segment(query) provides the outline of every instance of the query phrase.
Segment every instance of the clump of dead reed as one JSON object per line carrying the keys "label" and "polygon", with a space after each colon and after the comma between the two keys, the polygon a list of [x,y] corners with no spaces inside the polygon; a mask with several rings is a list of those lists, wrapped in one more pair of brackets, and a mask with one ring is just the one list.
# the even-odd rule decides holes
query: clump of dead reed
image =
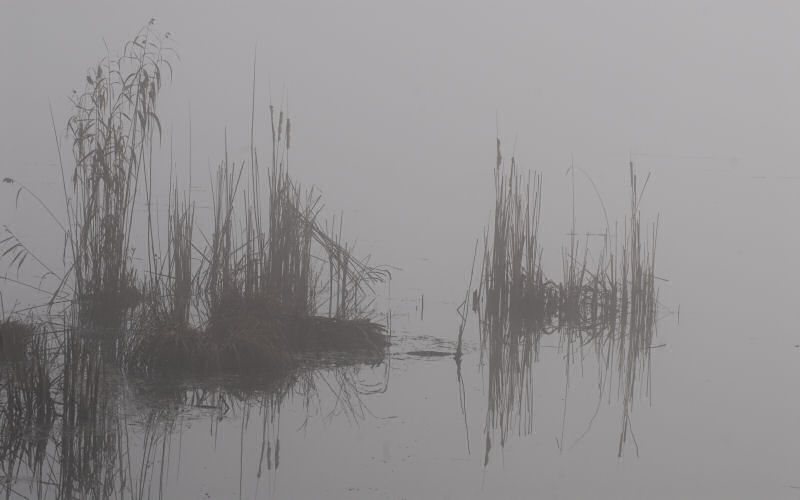
{"label": "clump of dead reed", "polygon": [[[143,183],[152,181],[151,170],[153,139],[162,135],[156,107],[163,81],[171,76],[170,58],[174,53],[167,43],[168,39],[160,35],[150,23],[126,44],[120,57],[106,56],[87,75],[84,90],[72,96],[74,114],[69,118],[67,129],[71,139],[74,170],[68,179],[62,165],[68,225],[67,245],[71,255],[76,297],[86,318],[96,318],[106,315],[112,316],[141,300],[141,291],[137,283],[137,273],[132,264],[133,253],[131,237],[134,220],[134,206]],[[154,266],[151,258],[147,260],[151,272]],[[148,215],[148,230],[152,226]]]}
{"label": "clump of dead reed", "polygon": [[[108,337],[103,349],[113,345],[118,360],[136,367],[184,366],[203,371],[264,367],[268,371],[291,365],[294,350],[317,350],[320,345],[343,351],[369,350],[381,353],[387,344],[381,326],[369,320],[374,285],[389,279],[389,273],[355,256],[353,247],[341,239],[342,220],[320,225],[321,197],[312,189],[304,189],[289,175],[292,123],[285,111],[269,106],[271,150],[266,167],[261,167],[255,140],[255,80],[250,157],[240,162],[229,159],[226,134],[224,157],[211,184],[212,210],[210,238],[198,230],[194,203],[188,194],[180,194],[171,153],[169,199],[166,224],[160,223],[154,186],[154,150],[163,130],[156,110],[163,82],[171,77],[173,52],[168,35],[160,35],[151,22],[124,46],[121,56],[105,56],[87,75],[84,90],[72,95],[73,113],[66,124],[74,166],[70,173],[61,163],[66,208],[64,274],[54,297],[70,289],[77,307],[77,319],[82,328]],[[31,253],[18,240],[5,238],[0,249],[18,268]],[[134,242],[134,234],[145,234],[146,244]],[[205,247],[195,238],[199,231]]]}
{"label": "clump of dead reed", "polygon": [[[228,308],[232,299],[246,300],[276,315],[307,317],[318,315],[343,320],[362,319],[369,305],[365,298],[372,293],[372,286],[387,279],[388,273],[353,255],[353,248],[341,241],[341,218],[337,229],[336,221],[323,227],[317,220],[321,209],[320,198],[313,189],[305,190],[290,177],[289,170],[291,122],[283,111],[276,111],[271,105],[269,115],[272,133],[272,163],[268,171],[266,187],[268,205],[262,209],[260,187],[261,171],[257,154],[251,153],[250,176],[245,176],[246,162],[237,165],[229,162],[227,156],[218,170],[214,188],[213,233],[202,260],[205,266],[202,279],[207,313],[210,322],[214,323],[223,301]],[[244,223],[237,222],[238,199],[243,199],[239,212],[244,213]],[[243,234],[237,236],[233,229],[244,226]]]}
{"label": "clump of dead reed", "polygon": [[[168,263],[157,266],[159,280],[151,280],[146,319],[139,322],[126,356],[134,366],[183,368],[203,372],[232,370],[273,372],[286,369],[301,352],[322,350],[382,353],[388,345],[381,326],[368,319],[372,286],[389,278],[388,272],[354,256],[352,247],[341,241],[341,220],[324,227],[317,222],[322,206],[315,190],[305,190],[289,175],[289,155],[291,144],[291,122],[287,114],[270,106],[272,154],[266,177],[262,173],[255,146],[251,147],[250,161],[235,162],[229,159],[226,136],[225,154],[212,184],[212,230],[203,251],[192,240],[195,213],[188,199],[179,204],[176,189],[171,196],[168,239]],[[200,319],[192,325],[191,317]]]}
{"label": "clump of dead reed", "polygon": [[[515,426],[521,434],[532,431],[532,395],[531,366],[538,347],[539,326],[544,324],[552,308],[551,288],[545,280],[541,268],[541,249],[538,239],[538,231],[541,190],[541,177],[537,174],[524,177],[518,171],[515,159],[511,159],[510,170],[505,169],[498,139],[497,146],[497,161],[494,172],[495,198],[492,225],[484,237],[484,253],[479,295],[475,297],[473,306],[478,310],[482,326],[481,331],[482,361],[487,359],[489,364],[487,429],[499,429],[501,444],[505,443],[508,434]],[[491,445],[489,432],[486,436],[486,461]]]}
{"label": "clump of dead reed", "polygon": [[630,413],[637,388],[641,388],[642,372],[649,390],[650,353],[658,307],[655,270],[656,224],[649,230],[643,230],[639,205],[647,180],[641,185],[631,162],[630,169],[631,210],[625,222],[620,252],[607,227],[596,265],[589,267],[588,239],[582,250],[573,225],[568,248],[562,249],[563,281],[559,282],[546,278],[541,267],[542,250],[537,236],[541,201],[541,177],[537,174],[522,176],[513,157],[506,169],[498,139],[497,162],[495,169],[495,205],[491,225],[484,238],[484,253],[480,283],[473,294],[473,311],[478,314],[481,337],[481,360],[488,364],[488,397],[485,460],[488,464],[493,428],[499,431],[502,446],[512,430],[525,435],[533,430],[532,363],[538,359],[540,339],[545,335],[557,334],[559,347],[564,356],[568,390],[570,367],[577,351],[593,344],[600,365],[606,373],[616,373],[623,409],[619,455],[630,432]]}
{"label": "clump of dead reed", "polygon": [[[125,46],[120,57],[106,56],[87,75],[84,90],[72,96],[74,111],[67,125],[74,165],[71,175],[61,164],[66,204],[65,255],[71,257],[68,274],[78,309],[80,323],[91,323],[119,338],[118,357],[134,366],[170,365],[170,361],[210,370],[228,367],[270,365],[270,369],[290,364],[286,349],[307,348],[313,345],[336,345],[346,350],[363,341],[368,349],[386,345],[380,327],[367,319],[373,285],[388,279],[388,273],[354,256],[352,247],[341,241],[341,220],[323,228],[317,220],[322,208],[319,195],[293,181],[289,171],[292,125],[287,113],[270,105],[268,114],[271,147],[266,170],[260,164],[255,138],[255,80],[250,157],[241,163],[229,159],[226,136],[225,154],[212,183],[212,230],[204,249],[197,241],[194,202],[173,183],[171,154],[169,202],[166,224],[159,224],[154,185],[154,142],[161,138],[162,128],[157,109],[162,83],[171,77],[173,52],[167,35],[161,35],[150,22]],[[133,234],[144,228],[147,240],[141,266],[135,265]],[[166,227],[166,251],[162,252],[160,227]],[[13,246],[14,262],[20,265],[25,258]],[[145,218],[137,217],[137,205],[145,202]]]}
{"label": "clump of dead reed", "polygon": [[[288,164],[291,124],[287,116],[271,107],[269,115],[272,126],[272,163],[266,179],[267,205],[262,207],[260,186],[256,185],[262,178],[256,152],[252,151],[248,176],[247,162],[235,163],[229,160],[226,146],[224,159],[218,168],[212,188],[212,230],[204,251],[198,253],[199,266],[192,268],[194,213],[189,203],[171,204],[168,240],[171,251],[165,280],[170,286],[158,285],[150,311],[172,311],[159,314],[147,314],[145,321],[139,321],[126,355],[133,365],[151,368],[183,368],[193,371],[207,372],[231,370],[273,372],[293,366],[296,353],[326,349],[353,352],[362,351],[383,352],[388,344],[383,335],[383,328],[366,317],[366,297],[373,285],[386,279],[387,273],[353,256],[351,247],[341,243],[341,237],[331,235],[317,223],[319,197],[313,190],[305,191],[290,178]],[[190,308],[193,301],[200,305],[196,311],[201,320],[197,327],[189,324]],[[167,298],[169,305],[158,305],[159,297]],[[319,314],[326,304],[329,312]]]}

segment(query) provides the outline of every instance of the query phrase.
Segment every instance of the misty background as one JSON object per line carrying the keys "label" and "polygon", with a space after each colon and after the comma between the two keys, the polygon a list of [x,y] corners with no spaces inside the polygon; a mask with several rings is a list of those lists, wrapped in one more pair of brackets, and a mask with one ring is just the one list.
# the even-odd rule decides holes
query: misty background
{"label": "misty background", "polygon": [[[431,266],[446,285],[435,294],[454,293],[462,288],[475,240],[488,218],[490,197],[495,138],[499,133],[507,157],[514,151],[522,167],[544,172],[544,230],[557,234],[567,231],[569,182],[563,175],[571,162],[590,173],[600,188],[625,182],[629,157],[642,172],[655,172],[646,203],[664,217],[664,231],[677,222],[667,214],[681,193],[658,193],[661,170],[679,170],[689,184],[696,169],[746,169],[759,172],[792,173],[798,153],[800,67],[797,56],[799,7],[791,2],[771,3],[769,8],[749,2],[507,2],[484,5],[418,2],[237,2],[35,3],[5,1],[0,22],[0,64],[6,76],[0,80],[2,174],[29,183],[60,181],[47,101],[52,103],[59,132],[63,132],[72,88],[81,89],[87,70],[109,49],[114,52],[153,16],[162,32],[170,32],[181,59],[160,103],[165,152],[172,132],[177,172],[188,165],[188,125],[191,112],[195,184],[207,185],[208,170],[221,162],[226,128],[232,160],[248,158],[253,58],[256,52],[257,144],[268,152],[267,103],[287,103],[293,123],[292,173],[302,182],[320,188],[329,213],[344,213],[345,229],[374,260],[413,271],[413,259],[434,259],[443,266]],[[577,214],[580,230],[598,230],[597,204]],[[665,266],[672,246],[665,237],[660,255]],[[620,217],[613,200],[606,200],[613,218]],[[453,234],[475,235],[454,241]],[[7,196],[2,213],[10,215]],[[557,250],[544,255],[560,260]]]}

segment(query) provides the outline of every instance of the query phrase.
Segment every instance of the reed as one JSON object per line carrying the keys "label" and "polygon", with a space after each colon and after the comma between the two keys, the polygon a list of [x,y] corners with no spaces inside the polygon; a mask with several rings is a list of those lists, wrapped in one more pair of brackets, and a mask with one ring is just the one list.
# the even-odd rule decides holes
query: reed
{"label": "reed", "polygon": [[[495,169],[495,203],[491,225],[485,233],[483,262],[480,281],[473,293],[473,310],[478,314],[481,340],[481,360],[488,365],[488,395],[485,458],[487,464],[495,429],[499,434],[501,447],[512,432],[527,434],[533,430],[533,386],[532,365],[538,359],[540,342],[544,335],[556,334],[565,365],[565,414],[571,367],[587,345],[593,345],[603,378],[616,377],[623,408],[618,455],[622,455],[625,442],[631,434],[630,415],[638,389],[649,391],[650,354],[658,308],[655,268],[657,221],[649,231],[643,229],[639,204],[648,180],[641,185],[631,162],[629,166],[631,199],[629,213],[625,221],[620,252],[607,226],[595,268],[590,268],[588,238],[582,249],[575,231],[574,202],[569,246],[562,249],[563,280],[557,283],[544,275],[541,264],[542,249],[537,236],[541,203],[541,176],[536,174],[521,175],[513,156],[508,167],[503,160],[499,139]],[[563,445],[563,428],[559,448]]]}
{"label": "reed", "polygon": [[[318,328],[341,341],[341,348],[352,348],[353,339],[361,339],[369,349],[387,344],[376,336],[383,330],[368,320],[373,285],[389,278],[388,272],[354,256],[352,247],[341,240],[341,220],[323,228],[317,221],[322,206],[317,192],[304,189],[289,176],[292,123],[285,111],[269,106],[271,152],[265,173],[260,165],[255,132],[255,83],[254,79],[250,158],[239,163],[229,158],[226,132],[224,157],[212,183],[212,230],[203,250],[195,239],[196,216],[193,202],[173,182],[171,154],[167,224],[160,224],[156,205],[154,148],[163,131],[156,109],[163,81],[172,76],[172,59],[177,57],[167,34],[162,36],[150,23],[126,44],[120,57],[105,56],[87,76],[84,91],[71,97],[74,111],[67,124],[75,166],[69,179],[62,166],[66,202],[65,253],[70,255],[71,290],[79,307],[79,322],[96,325],[118,339],[118,358],[134,366],[168,365],[167,359],[197,364],[204,369],[260,364],[249,357],[262,356],[262,364],[285,366],[292,355],[279,349],[310,345],[309,338],[320,339]],[[135,265],[133,234],[144,227],[146,237],[144,265]],[[14,265],[20,266],[29,253],[15,240],[3,241]],[[166,251],[162,253],[160,227],[166,227]],[[145,217],[135,217],[136,207],[145,203]]]}
{"label": "reed", "polygon": [[[131,365],[151,369],[182,367],[190,371],[207,372],[231,370],[277,372],[293,365],[297,353],[327,349],[356,353],[360,351],[383,352],[387,346],[382,327],[368,319],[369,298],[374,286],[390,277],[388,272],[354,256],[351,247],[341,241],[341,218],[335,236],[336,222],[323,228],[316,220],[321,209],[320,198],[313,190],[305,191],[290,178],[288,169],[291,123],[285,113],[269,108],[272,127],[272,163],[267,176],[267,204],[262,211],[258,186],[251,185],[261,178],[256,151],[252,152],[249,176],[246,162],[236,163],[229,159],[226,136],[225,154],[212,185],[212,232],[202,253],[192,239],[195,217],[190,202],[171,201],[167,237],[170,260],[159,268],[147,310],[151,312],[135,322],[123,356]],[[198,304],[199,325],[191,323],[192,303]],[[173,189],[171,199],[178,200],[177,190]],[[327,303],[328,313],[318,314]],[[194,254],[200,265],[192,267]],[[319,277],[329,276],[327,283]]]}
{"label": "reed", "polygon": [[[387,346],[381,327],[364,317],[364,299],[373,284],[387,279],[388,273],[354,257],[340,237],[331,236],[315,221],[320,210],[318,195],[312,190],[305,192],[289,177],[288,168],[291,123],[286,115],[270,109],[273,128],[273,163],[267,177],[268,203],[265,214],[259,214],[259,191],[249,184],[260,179],[257,155],[253,152],[250,175],[246,177],[246,162],[234,163],[229,160],[226,146],[224,159],[218,168],[212,190],[212,232],[204,252],[199,254],[200,266],[192,272],[192,249],[198,247],[191,242],[194,222],[193,212],[184,202],[182,215],[172,203],[167,245],[172,248],[167,279],[174,287],[152,296],[173,298],[171,308],[156,304],[151,311],[170,309],[173,315],[151,315],[138,322],[125,356],[132,365],[149,368],[183,367],[191,371],[208,372],[230,370],[275,372],[292,366],[294,353],[325,348],[353,352],[361,350],[380,352]],[[193,327],[188,320],[191,297],[199,297],[201,325]],[[337,308],[329,307],[328,315],[317,316],[318,305],[327,301]],[[319,275],[332,275],[331,281],[320,285]],[[328,274],[313,262],[328,263]]]}
{"label": "reed", "polygon": [[520,433],[532,432],[532,362],[538,351],[538,340],[549,304],[550,293],[541,269],[541,248],[538,241],[539,212],[541,204],[541,177],[537,174],[524,176],[518,172],[516,161],[512,156],[508,171],[504,165],[498,139],[497,144],[497,163],[494,170],[495,202],[491,228],[486,231],[483,265],[479,287],[479,294],[474,301],[480,301],[479,314],[481,325],[481,356],[489,365],[486,449],[485,462],[491,445],[490,429],[499,429],[501,446],[514,428]]}
{"label": "reed", "polygon": [[192,241],[194,228],[195,210],[194,204],[187,199],[181,200],[176,186],[171,197],[168,225],[168,274],[170,278],[170,285],[167,295],[171,300],[168,315],[175,325],[189,325],[191,308],[195,281],[195,275],[193,271],[193,256]]}
{"label": "reed", "polygon": [[[66,127],[71,138],[74,167],[68,186],[65,177],[66,213],[68,221],[67,244],[72,256],[76,298],[80,301],[85,317],[115,316],[123,309],[137,302],[141,293],[136,284],[137,273],[132,264],[132,235],[134,207],[141,184],[140,180],[151,167],[153,140],[161,135],[161,126],[157,113],[157,103],[163,80],[171,75],[170,57],[175,54],[165,39],[154,29],[150,23],[126,44],[120,57],[105,56],[87,75],[84,90],[72,96],[73,111]],[[154,266],[150,257],[148,261],[151,272]]]}

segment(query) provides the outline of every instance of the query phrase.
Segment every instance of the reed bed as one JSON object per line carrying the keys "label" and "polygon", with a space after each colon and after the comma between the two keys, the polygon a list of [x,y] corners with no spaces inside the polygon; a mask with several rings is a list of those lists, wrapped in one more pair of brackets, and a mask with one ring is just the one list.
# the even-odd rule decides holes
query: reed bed
{"label": "reed bed", "polygon": [[[623,408],[618,455],[622,455],[625,443],[631,434],[630,415],[638,389],[649,391],[650,352],[658,307],[655,268],[657,222],[649,230],[643,227],[639,206],[647,179],[642,186],[631,162],[630,167],[630,212],[625,221],[620,252],[608,228],[595,266],[590,268],[588,261],[588,241],[582,250],[575,234],[574,219],[568,248],[562,248],[563,276],[561,283],[545,277],[541,263],[542,250],[538,235],[542,188],[540,174],[521,175],[513,157],[508,168],[503,160],[498,139],[495,172],[495,204],[491,225],[485,234],[481,280],[473,294],[473,310],[479,317],[481,342],[481,362],[488,365],[488,398],[485,452],[485,461],[488,465],[495,430],[502,446],[512,433],[527,434],[533,431],[533,384],[532,365],[538,359],[540,342],[544,336],[555,334],[565,362],[566,392],[569,386],[569,375],[575,359],[589,345],[593,346],[604,378],[615,374]],[[562,434],[558,447],[564,447]]]}
{"label": "reed bed", "polygon": [[[388,345],[382,326],[369,320],[367,298],[375,284],[388,279],[388,273],[355,257],[339,236],[331,236],[317,222],[321,201],[313,190],[305,191],[288,176],[291,121],[282,113],[270,108],[273,148],[272,163],[267,176],[268,205],[262,215],[259,187],[251,185],[262,178],[256,152],[252,151],[249,175],[247,162],[233,163],[226,152],[212,187],[212,232],[202,251],[192,242],[194,211],[189,201],[171,204],[168,240],[170,261],[158,268],[166,268],[145,305],[150,313],[139,320],[125,354],[131,365],[146,369],[177,368],[210,372],[236,370],[278,372],[292,366],[302,352],[322,350],[383,353]],[[200,320],[192,325],[192,311]],[[201,263],[192,267],[194,259]]]}
{"label": "reed bed", "polygon": [[[171,77],[176,55],[168,35],[161,35],[151,22],[124,46],[120,56],[106,55],[87,74],[84,89],[72,95],[73,112],[66,124],[73,164],[71,171],[61,162],[66,213],[64,258],[66,270],[61,277],[52,302],[70,290],[81,329],[109,339],[118,362],[145,370],[183,367],[190,371],[259,370],[276,372],[292,365],[300,350],[385,351],[384,327],[370,320],[374,286],[391,278],[388,272],[355,255],[353,247],[341,239],[342,220],[320,223],[321,197],[312,189],[304,189],[289,175],[292,123],[287,113],[270,105],[267,115],[271,145],[266,167],[260,164],[255,131],[256,104],[254,79],[250,156],[240,162],[229,158],[226,132],[224,156],[211,183],[211,220],[198,222],[194,199],[181,191],[170,151],[168,205],[164,224],[157,209],[159,193],[153,183],[161,166],[153,152],[163,137],[158,108],[162,87]],[[13,234],[0,243],[2,255],[19,268],[31,253]],[[8,332],[5,351],[13,350],[14,330],[10,324],[3,327]],[[208,237],[201,231],[202,226],[212,228]]]}
{"label": "reed bed", "polygon": [[[253,129],[250,158],[240,162],[229,160],[227,146],[210,188],[213,194],[210,221],[198,221],[195,199],[181,190],[171,157],[167,214],[157,212],[159,192],[154,186],[160,166],[153,152],[163,133],[157,107],[162,86],[172,75],[172,61],[177,58],[167,35],[160,35],[151,22],[124,46],[121,56],[104,58],[87,73],[85,89],[72,95],[73,113],[66,124],[73,168],[61,162],[66,221],[62,224],[48,208],[48,213],[64,228],[64,273],[52,272],[10,229],[0,243],[0,257],[18,270],[24,264],[44,267],[44,276],[57,278],[56,291],[50,290],[45,319],[25,320],[0,319],[0,484],[7,496],[74,498],[150,497],[154,481],[163,481],[150,464],[164,458],[170,415],[151,415],[140,458],[131,458],[126,416],[121,414],[120,383],[130,373],[150,379],[205,380],[209,374],[234,373],[298,387],[305,398],[313,395],[313,369],[348,370],[356,364],[383,362],[389,342],[383,326],[371,320],[372,287],[391,278],[388,272],[354,255],[354,248],[341,239],[341,218],[321,223],[322,202],[316,191],[303,189],[289,174],[292,123],[285,112],[269,107],[272,149],[266,168],[260,167]],[[361,405],[351,401],[360,394],[343,374],[338,404],[353,411]],[[266,470],[278,467],[278,434],[265,439]],[[268,404],[276,412],[288,389]],[[25,494],[16,489],[24,484],[30,480]],[[36,195],[20,183],[20,192]],[[210,226],[208,238],[201,230]]]}

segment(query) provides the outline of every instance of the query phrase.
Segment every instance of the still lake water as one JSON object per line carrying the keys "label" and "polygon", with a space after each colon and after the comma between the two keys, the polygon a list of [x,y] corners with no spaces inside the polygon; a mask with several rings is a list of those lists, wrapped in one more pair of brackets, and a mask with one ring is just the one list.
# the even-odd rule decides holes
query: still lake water
{"label": "still lake water", "polygon": [[[657,262],[663,313],[651,353],[650,393],[637,391],[630,422],[636,440],[628,439],[620,459],[617,455],[623,407],[614,377],[601,391],[598,364],[590,349],[572,363],[567,387],[564,353],[555,335],[543,338],[540,358],[533,366],[533,433],[511,433],[502,447],[495,438],[486,463],[487,373],[481,362],[477,324],[472,316],[464,333],[468,348],[462,362],[464,414],[455,361],[450,357],[413,355],[414,351],[454,351],[459,322],[456,310],[466,283],[441,283],[440,275],[468,274],[474,240],[483,232],[480,220],[467,232],[463,221],[444,231],[453,247],[400,256],[391,295],[383,291],[381,309],[392,311],[392,345],[389,357],[379,366],[344,366],[307,374],[293,388],[277,393],[263,387],[256,391],[213,391],[226,383],[203,382],[205,392],[163,383],[156,391],[132,380],[123,380],[113,402],[124,418],[126,453],[138,483],[123,495],[162,498],[612,498],[800,498],[800,399],[795,386],[800,377],[800,332],[795,321],[800,294],[797,284],[800,233],[796,229],[800,179],[783,172],[720,161],[643,159],[636,163],[640,174],[653,173],[642,210],[645,221],[661,214]],[[542,239],[550,276],[559,278],[558,260],[569,206],[562,176],[545,176]],[[626,165],[620,162],[592,171],[613,219],[622,219],[627,198]],[[579,188],[581,231],[596,230],[599,210],[592,190],[583,182]],[[7,490],[9,498],[53,495],[28,483],[23,473]],[[375,255],[390,255],[391,235],[372,235],[365,245]],[[489,211],[492,199],[476,200]]]}

